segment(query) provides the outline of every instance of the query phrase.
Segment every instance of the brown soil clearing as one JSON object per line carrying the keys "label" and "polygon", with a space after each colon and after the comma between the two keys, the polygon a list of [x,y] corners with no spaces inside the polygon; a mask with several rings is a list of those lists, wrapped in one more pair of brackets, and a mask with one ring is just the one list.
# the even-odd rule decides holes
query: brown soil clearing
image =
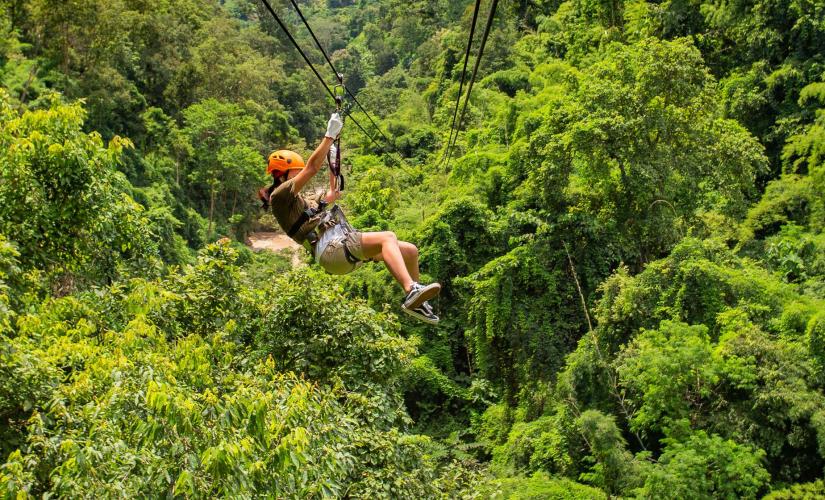
{"label": "brown soil clearing", "polygon": [[248,245],[255,251],[261,251],[265,250],[278,253],[286,251],[292,254],[292,261],[294,268],[302,264],[302,259],[305,249],[300,245],[284,234],[276,232],[257,232],[249,235],[248,240]]}

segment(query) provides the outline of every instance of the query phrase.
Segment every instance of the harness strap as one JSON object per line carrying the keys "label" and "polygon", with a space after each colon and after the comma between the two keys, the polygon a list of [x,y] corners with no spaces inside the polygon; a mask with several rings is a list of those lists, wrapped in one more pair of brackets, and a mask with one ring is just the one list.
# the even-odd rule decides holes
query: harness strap
{"label": "harness strap", "polygon": [[311,215],[307,213],[309,211],[304,211],[287,232],[287,236],[291,238],[294,237],[301,228],[309,219]]}
{"label": "harness strap", "polygon": [[339,191],[344,191],[345,187],[345,182],[343,174],[341,172],[341,148],[340,144],[341,140],[340,136],[333,142],[334,152],[334,159],[332,149],[331,147],[327,154],[327,159],[330,170],[337,181],[337,186]]}
{"label": "harness strap", "polygon": [[291,227],[287,233],[288,237],[292,238],[309,219],[317,215],[325,210],[327,205],[326,201],[322,199],[319,203],[317,209],[309,208],[303,211],[299,217]]}
{"label": "harness strap", "polygon": [[355,265],[362,261],[358,258],[353,254],[352,254],[345,242],[343,246],[344,251],[346,260],[351,264]]}
{"label": "harness strap", "polygon": [[344,175],[341,172],[342,163],[341,162],[341,138],[339,134],[336,146],[336,166],[339,185],[339,191],[344,191],[345,187]]}

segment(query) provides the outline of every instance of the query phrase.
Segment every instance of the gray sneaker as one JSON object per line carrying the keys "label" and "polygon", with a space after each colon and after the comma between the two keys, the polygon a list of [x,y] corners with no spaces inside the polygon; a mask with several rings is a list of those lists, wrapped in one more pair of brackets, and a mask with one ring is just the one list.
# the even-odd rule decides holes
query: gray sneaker
{"label": "gray sneaker", "polygon": [[435,297],[440,293],[441,287],[440,283],[433,283],[426,285],[422,285],[414,282],[402,305],[402,309],[409,310],[417,309],[423,303]]}
{"label": "gray sneaker", "polygon": [[402,307],[405,313],[419,320],[432,325],[437,325],[439,322],[439,317],[435,315],[432,308],[426,300],[418,308],[412,309]]}

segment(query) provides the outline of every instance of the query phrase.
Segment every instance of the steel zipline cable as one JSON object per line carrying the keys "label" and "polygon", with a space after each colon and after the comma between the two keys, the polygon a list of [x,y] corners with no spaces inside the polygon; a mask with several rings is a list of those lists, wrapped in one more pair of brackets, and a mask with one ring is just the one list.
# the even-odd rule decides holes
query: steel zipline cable
{"label": "steel zipline cable", "polygon": [[[323,47],[311,28],[300,8],[294,0],[290,0],[293,6],[332,70],[335,74],[341,86],[366,116],[385,141],[390,150],[398,155],[398,164],[408,175],[415,176],[416,174],[398,151],[396,147],[384,133],[375,121],[358,100],[356,96],[344,85],[341,75],[337,70]],[[276,19],[283,30],[289,35],[290,39],[302,55],[307,64],[312,65],[297,43],[277,16],[272,9],[268,7],[271,13]],[[367,135],[375,146],[380,149],[380,147],[371,135],[364,130],[354,119],[349,112],[348,115],[365,135]],[[318,75],[313,66],[313,71]],[[267,0],[261,0],[266,4]],[[327,84],[321,79],[322,83]],[[328,88],[328,92],[332,93]]]}
{"label": "steel zipline cable", "polygon": [[467,44],[465,52],[463,66],[460,81],[459,90],[456,99],[452,121],[450,129],[450,133],[444,154],[439,162],[441,165],[447,158],[452,140],[461,99],[466,76],[467,67],[476,25],[481,2],[481,0],[476,0]]}
{"label": "steel zipline cable", "polygon": [[[336,97],[333,91],[319,73],[280,18],[273,9],[268,0],[260,0],[270,13],[277,23],[287,36],[290,41],[324,87],[329,95],[335,100]],[[376,147],[381,148],[377,142],[355,119],[347,110],[346,114],[352,121],[370,140]]]}
{"label": "steel zipline cable", "polygon": [[356,97],[343,82],[342,74],[338,72],[326,51],[316,36],[302,12],[296,0],[289,0],[310,34],[316,45],[323,55],[326,61],[338,79],[339,82],[346,92],[365,115],[382,137],[389,143],[391,143],[389,139],[371,116],[361,104]]}
{"label": "steel zipline cable", "polygon": [[467,93],[459,120],[456,126],[456,132],[451,146],[447,145],[450,149],[447,161],[448,164],[452,154],[451,150],[454,146],[458,136],[467,108],[476,76],[493,21],[495,16],[498,0],[493,0],[488,16],[478,55],[475,61],[472,75],[469,84]]}

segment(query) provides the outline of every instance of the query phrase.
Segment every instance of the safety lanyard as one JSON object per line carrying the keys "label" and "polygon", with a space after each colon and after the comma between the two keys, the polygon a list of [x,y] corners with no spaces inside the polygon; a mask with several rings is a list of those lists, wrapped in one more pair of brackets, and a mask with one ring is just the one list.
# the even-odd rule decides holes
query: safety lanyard
{"label": "safety lanyard", "polygon": [[336,139],[327,154],[327,159],[331,172],[336,179],[338,191],[344,191],[345,183],[344,177],[341,171],[341,141],[340,136]]}
{"label": "safety lanyard", "polygon": [[[344,177],[341,171],[341,134],[339,134],[327,154],[327,159],[329,167],[336,180],[338,191],[344,191],[345,185]],[[334,86],[334,97],[336,104],[336,110],[341,116],[343,105],[343,92],[344,88],[343,78],[343,74],[337,73],[339,84]],[[341,93],[337,92],[341,87]],[[332,150],[334,147],[334,155]],[[341,119],[343,120],[343,115]]]}

